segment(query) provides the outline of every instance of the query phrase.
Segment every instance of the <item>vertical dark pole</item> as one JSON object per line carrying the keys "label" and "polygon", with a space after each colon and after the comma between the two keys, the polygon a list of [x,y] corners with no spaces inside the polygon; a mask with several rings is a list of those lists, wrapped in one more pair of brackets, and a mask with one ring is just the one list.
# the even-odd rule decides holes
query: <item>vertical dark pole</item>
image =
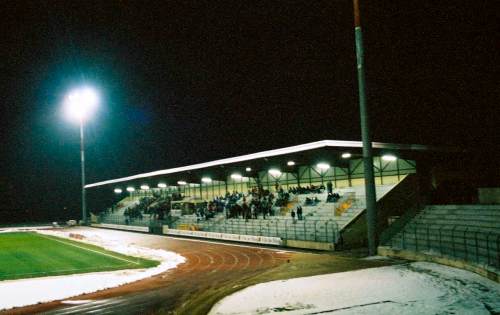
{"label": "vertical dark pole", "polygon": [[84,143],[84,136],[83,121],[84,120],[80,119],[80,140],[81,162],[81,186],[82,218],[83,224],[86,225],[88,224],[87,215],[86,202],[85,181],[85,164]]}
{"label": "vertical dark pole", "polygon": [[376,200],[374,179],[373,164],[372,146],[370,134],[368,110],[366,102],[365,87],[364,62],[364,55],[362,35],[362,31],[360,21],[359,0],[353,0],[354,14],[355,38],[357,62],[358,84],[361,128],[362,135],[364,171],[366,196],[367,218],[367,231],[369,255],[375,255],[377,246],[376,233],[377,220],[376,207]]}

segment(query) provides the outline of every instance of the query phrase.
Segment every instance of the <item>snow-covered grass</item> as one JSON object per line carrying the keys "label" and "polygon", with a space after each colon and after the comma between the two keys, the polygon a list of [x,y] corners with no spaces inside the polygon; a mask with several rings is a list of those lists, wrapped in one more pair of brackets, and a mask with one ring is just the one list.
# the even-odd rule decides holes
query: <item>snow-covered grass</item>
{"label": "snow-covered grass", "polygon": [[414,263],[353,271],[264,283],[247,288],[223,299],[212,308],[210,315],[271,314],[343,314],[433,314],[496,314],[500,312],[500,285],[492,281],[470,272],[432,263],[418,262]]}
{"label": "snow-covered grass", "polygon": [[[94,229],[77,229],[78,234],[83,236],[84,242],[99,246],[108,250],[128,255],[160,261],[158,266],[146,269],[133,269],[72,275],[4,281],[0,281],[0,310],[69,298],[83,294],[94,292],[118,286],[136,281],[159,274],[175,267],[179,264],[184,262],[185,258],[175,253],[159,249],[152,249],[138,246],[123,238],[118,233],[108,233],[104,230]],[[38,233],[68,238],[74,230],[37,230]]]}

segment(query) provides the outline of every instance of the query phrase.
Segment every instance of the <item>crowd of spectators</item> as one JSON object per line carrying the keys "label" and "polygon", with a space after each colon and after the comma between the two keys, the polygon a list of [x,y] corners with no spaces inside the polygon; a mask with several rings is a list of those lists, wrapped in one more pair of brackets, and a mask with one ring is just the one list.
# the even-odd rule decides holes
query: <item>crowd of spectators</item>
{"label": "crowd of spectators", "polygon": [[301,186],[291,187],[287,190],[291,193],[296,194],[304,194],[321,193],[325,190],[325,186],[323,185],[318,186],[312,185],[304,187]]}

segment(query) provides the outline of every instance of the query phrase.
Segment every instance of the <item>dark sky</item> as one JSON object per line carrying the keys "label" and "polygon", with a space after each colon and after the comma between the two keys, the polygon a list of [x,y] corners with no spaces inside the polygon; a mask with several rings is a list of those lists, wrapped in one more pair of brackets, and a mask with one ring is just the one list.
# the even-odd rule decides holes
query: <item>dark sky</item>
{"label": "dark sky", "polygon": [[[73,86],[84,82],[96,86],[102,95],[101,107],[87,127],[87,161],[89,182],[323,139],[360,140],[352,11],[351,1],[183,1],[141,1],[2,1],[0,5],[0,91],[1,153],[0,192],[4,208],[26,208],[49,213],[66,206],[78,212],[79,196],[79,129],[60,114],[62,96]],[[361,1],[366,53],[367,88],[374,140],[388,142],[485,146],[499,143],[498,21],[499,17],[493,1],[472,0],[468,1]]]}

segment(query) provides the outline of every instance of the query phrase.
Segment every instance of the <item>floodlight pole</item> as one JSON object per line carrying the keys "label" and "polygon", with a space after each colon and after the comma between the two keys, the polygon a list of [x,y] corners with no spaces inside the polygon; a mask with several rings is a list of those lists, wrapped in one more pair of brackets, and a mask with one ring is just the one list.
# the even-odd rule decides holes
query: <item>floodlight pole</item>
{"label": "floodlight pole", "polygon": [[88,223],[87,216],[86,201],[85,180],[85,162],[84,141],[84,133],[83,118],[80,118],[80,142],[81,164],[81,192],[82,214],[82,219],[83,225],[87,225]]}
{"label": "floodlight pole", "polygon": [[359,97],[360,117],[363,148],[363,157],[366,199],[366,210],[367,232],[369,256],[376,255],[377,249],[377,237],[376,239],[377,229],[376,196],[374,177],[372,146],[369,124],[369,117],[366,99],[365,88],[364,59],[364,52],[360,19],[359,0],[353,0],[354,17],[355,37],[357,64],[358,87]]}

